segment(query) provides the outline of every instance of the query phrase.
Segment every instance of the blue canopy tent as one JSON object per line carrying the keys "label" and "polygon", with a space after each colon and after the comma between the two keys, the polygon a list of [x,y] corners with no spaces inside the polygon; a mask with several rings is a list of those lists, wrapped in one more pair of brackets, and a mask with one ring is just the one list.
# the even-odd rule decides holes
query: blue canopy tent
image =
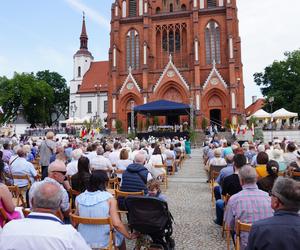
{"label": "blue canopy tent", "polygon": [[134,111],[140,113],[147,115],[158,116],[179,115],[189,115],[190,111],[190,105],[187,104],[164,100],[160,100],[151,102],[138,106],[134,107]]}

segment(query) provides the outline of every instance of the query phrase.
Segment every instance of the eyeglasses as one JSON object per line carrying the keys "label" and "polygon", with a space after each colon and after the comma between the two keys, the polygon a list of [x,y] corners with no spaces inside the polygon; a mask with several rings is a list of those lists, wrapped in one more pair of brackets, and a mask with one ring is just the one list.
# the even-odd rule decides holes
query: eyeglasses
{"label": "eyeglasses", "polygon": [[62,175],[66,175],[66,171],[54,171],[52,172],[61,173]]}

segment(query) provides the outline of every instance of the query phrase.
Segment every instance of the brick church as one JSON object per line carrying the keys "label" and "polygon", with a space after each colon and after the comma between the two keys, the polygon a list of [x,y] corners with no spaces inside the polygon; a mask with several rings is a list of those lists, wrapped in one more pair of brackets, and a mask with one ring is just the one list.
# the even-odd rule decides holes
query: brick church
{"label": "brick church", "polygon": [[[241,56],[241,47],[239,33],[236,0],[117,0],[112,4],[111,13],[111,29],[110,38],[109,61],[103,62],[93,62],[92,55],[87,53],[87,35],[82,32],[81,39],[86,35],[86,45],[81,43],[80,49],[74,56],[74,74],[81,73],[79,78],[75,76],[71,83],[71,95],[70,102],[76,102],[86,94],[88,101],[95,97],[96,113],[100,110],[106,111],[106,119],[108,126],[114,129],[116,120],[121,120],[125,130],[130,124],[130,113],[132,105],[136,106],[158,100],[168,100],[193,105],[197,127],[201,127],[202,118],[223,125],[227,118],[231,123],[236,124],[239,116],[244,115],[244,89]],[[176,117],[175,116],[159,117],[162,124],[178,124],[188,120],[186,116]],[[83,72],[79,72],[78,63],[83,56],[89,57],[88,65],[80,68],[87,68]],[[89,111],[93,112],[89,104],[85,103]],[[83,111],[77,116],[83,116]]]}

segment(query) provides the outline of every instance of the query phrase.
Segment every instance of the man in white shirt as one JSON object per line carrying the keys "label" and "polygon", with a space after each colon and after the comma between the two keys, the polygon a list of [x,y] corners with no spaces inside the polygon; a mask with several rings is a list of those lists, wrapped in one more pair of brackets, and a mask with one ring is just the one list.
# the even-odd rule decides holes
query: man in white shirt
{"label": "man in white shirt", "polygon": [[67,192],[63,185],[65,180],[66,171],[66,167],[63,161],[57,160],[56,160],[50,164],[48,168],[48,176],[44,180],[39,182],[35,182],[31,187],[29,193],[29,201],[31,201],[35,191],[41,184],[46,183],[51,183],[57,186],[60,190],[62,194],[62,198],[61,200],[60,207],[63,213],[66,218],[69,217],[70,208],[69,197]]}
{"label": "man in white shirt", "polygon": [[77,173],[78,171],[78,161],[81,156],[82,156],[83,152],[81,149],[77,149],[73,150],[71,154],[72,157],[72,161],[66,165],[68,166],[66,167],[67,171],[66,175],[72,176],[73,175]]}
{"label": "man in white shirt", "polygon": [[24,250],[22,249],[31,250],[39,249],[48,250],[52,249],[61,250],[71,249],[74,250],[86,250],[90,248],[79,233],[70,225],[65,225],[59,218],[55,216],[55,212],[58,210],[63,196],[59,187],[53,183],[43,182],[35,189],[35,191],[32,198],[33,212],[29,214],[27,218],[18,220],[13,220],[7,223],[0,235],[0,250]]}
{"label": "man in white shirt", "polygon": [[120,161],[120,152],[121,144],[119,142],[115,142],[113,146],[114,147],[114,151],[109,154],[109,159],[112,165],[113,164],[115,165],[118,161],[119,159]]}
{"label": "man in white shirt", "polygon": [[104,152],[104,150],[102,146],[99,146],[97,150],[97,156],[92,159],[90,163],[90,168],[92,171],[97,170],[105,170],[105,171],[109,170],[113,170],[112,164],[111,164],[110,160],[106,158],[103,156]]}
{"label": "man in white shirt", "polygon": [[[11,162],[11,174],[15,175],[19,175],[21,176],[28,175],[30,178],[32,184],[34,181],[37,177],[37,172],[34,167],[32,163],[28,162],[26,159],[26,155],[25,151],[21,148],[17,150],[17,157],[12,161]],[[26,186],[28,185],[28,181],[24,179],[14,179],[14,184],[21,188]]]}

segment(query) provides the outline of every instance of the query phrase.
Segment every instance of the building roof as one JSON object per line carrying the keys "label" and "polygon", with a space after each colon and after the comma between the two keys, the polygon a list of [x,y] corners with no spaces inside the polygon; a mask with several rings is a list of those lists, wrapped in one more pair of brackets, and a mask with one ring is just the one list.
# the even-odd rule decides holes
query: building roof
{"label": "building roof", "polygon": [[95,85],[101,85],[100,90],[100,92],[107,92],[108,90],[109,74],[109,61],[99,61],[97,62],[92,62],[89,69],[85,74],[83,77],[82,83],[77,93],[93,93],[97,92]]}
{"label": "building roof", "polygon": [[263,98],[258,98],[256,101],[251,104],[245,109],[246,115],[246,116],[250,116],[251,115],[257,111],[263,108],[265,104],[265,99]]}

